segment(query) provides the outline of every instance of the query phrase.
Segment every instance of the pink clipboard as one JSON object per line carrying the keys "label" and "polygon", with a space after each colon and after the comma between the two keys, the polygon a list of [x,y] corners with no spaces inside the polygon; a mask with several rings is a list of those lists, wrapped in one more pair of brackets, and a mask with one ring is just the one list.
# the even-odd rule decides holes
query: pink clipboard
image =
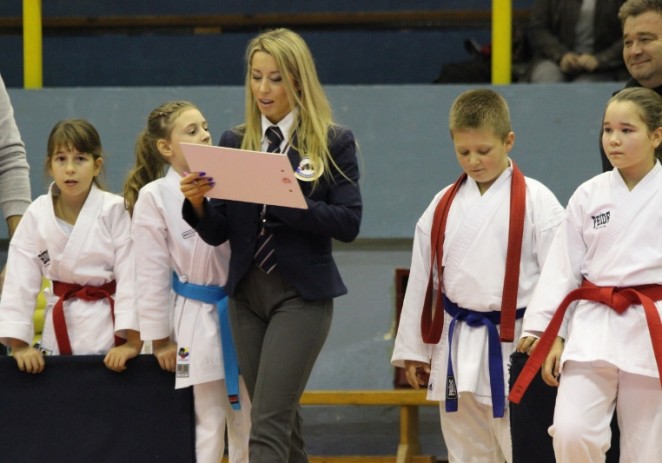
{"label": "pink clipboard", "polygon": [[304,209],[308,207],[288,158],[285,154],[268,153],[214,146],[185,143],[180,143],[181,148],[191,172],[205,172],[207,176],[212,177],[216,183],[206,196],[213,198],[223,199]]}

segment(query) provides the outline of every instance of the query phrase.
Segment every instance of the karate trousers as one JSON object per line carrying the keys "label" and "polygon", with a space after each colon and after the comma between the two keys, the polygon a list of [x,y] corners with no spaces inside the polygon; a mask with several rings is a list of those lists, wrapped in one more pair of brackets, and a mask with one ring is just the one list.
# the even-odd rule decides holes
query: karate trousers
{"label": "karate trousers", "polygon": [[512,448],[509,421],[509,412],[507,407],[503,417],[494,419],[492,406],[478,402],[472,393],[460,393],[458,404],[458,410],[454,412],[446,412],[444,400],[440,402],[440,413],[442,433],[448,450],[449,463],[512,463]]}
{"label": "karate trousers", "polygon": [[[552,425],[557,392],[557,388],[546,385],[539,373],[533,380],[519,404],[509,403],[513,454],[513,463],[556,463],[554,452],[552,440],[548,428]],[[606,456],[606,463],[619,463],[619,443],[620,435],[615,415],[611,423],[611,445]],[[529,357],[524,353],[514,352],[510,357],[509,382],[511,388]]]}
{"label": "karate trousers", "polygon": [[233,410],[230,404],[224,380],[217,380],[193,385],[195,417],[196,449],[196,463],[220,463],[225,450],[225,436],[227,430],[228,443],[227,443],[229,463],[249,463],[248,447],[250,428],[250,401],[244,383],[240,375],[239,382],[240,410]]}
{"label": "karate trousers", "polygon": [[553,424],[550,429],[557,463],[603,463],[611,441],[610,421],[616,409],[620,433],[620,463],[639,463],[660,461],[662,454],[662,391],[659,378],[627,373],[604,361],[586,362],[565,361],[563,367],[557,398]]}

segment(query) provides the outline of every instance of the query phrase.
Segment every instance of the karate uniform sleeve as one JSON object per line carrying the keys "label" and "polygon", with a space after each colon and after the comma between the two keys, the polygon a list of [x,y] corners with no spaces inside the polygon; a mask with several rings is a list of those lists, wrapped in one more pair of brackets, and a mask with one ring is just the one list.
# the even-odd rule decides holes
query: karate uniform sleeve
{"label": "karate uniform sleeve", "polygon": [[19,224],[9,247],[5,281],[0,302],[0,342],[6,344],[9,338],[18,339],[31,345],[34,335],[34,328],[33,315],[38,294],[41,288],[41,265],[33,238],[36,227],[34,216],[28,211]]}
{"label": "karate uniform sleeve", "polygon": [[539,267],[543,267],[556,233],[560,226],[565,216],[565,210],[556,197],[549,189],[539,182],[535,182],[536,189],[530,191],[532,198],[532,212],[531,216],[533,221],[534,235],[535,243],[534,250]]}
{"label": "karate uniform sleeve", "polygon": [[403,367],[406,360],[430,363],[433,346],[424,343],[422,337],[420,323],[423,305],[427,289],[430,266],[430,233],[435,206],[440,196],[438,195],[428,209],[417,223],[412,252],[412,258],[410,271],[393,352],[391,362],[393,366]]}
{"label": "karate uniform sleeve", "polygon": [[[546,328],[560,303],[567,294],[581,285],[582,281],[581,266],[586,254],[586,246],[583,239],[581,220],[582,214],[577,192],[569,201],[566,215],[553,239],[537,285],[524,317],[522,336],[540,336]],[[566,339],[568,314],[567,313],[558,335]]]}
{"label": "karate uniform sleeve", "polygon": [[125,330],[132,330],[139,331],[138,315],[135,303],[135,279],[130,232],[131,222],[129,214],[125,209],[123,202],[114,205],[111,215],[113,219],[110,225],[115,254],[114,273],[117,286],[116,289],[114,310],[115,314],[115,333],[121,337],[126,337]]}
{"label": "karate uniform sleeve", "polygon": [[169,312],[171,307],[171,300],[170,296],[172,272],[170,262],[167,240],[168,234],[167,225],[156,204],[154,196],[144,190],[140,195],[134,209],[132,231],[132,236],[136,265],[136,286],[141,289],[137,299],[137,304],[140,323],[141,339],[146,340],[152,340],[163,339],[169,336],[171,332]]}

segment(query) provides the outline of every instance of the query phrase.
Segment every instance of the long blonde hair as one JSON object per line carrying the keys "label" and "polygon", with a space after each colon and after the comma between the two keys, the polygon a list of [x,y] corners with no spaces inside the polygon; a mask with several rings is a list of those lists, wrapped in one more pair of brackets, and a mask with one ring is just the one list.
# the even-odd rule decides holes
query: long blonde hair
{"label": "long blonde hair", "polygon": [[251,64],[254,54],[259,51],[264,52],[273,57],[282,75],[291,106],[298,108],[298,114],[292,130],[296,132],[296,139],[292,138],[294,147],[303,156],[308,156],[314,165],[323,164],[325,175],[330,175],[330,163],[337,168],[329,152],[329,133],[335,125],[331,107],[319,80],[312,55],[305,41],[298,34],[288,29],[280,28],[262,33],[250,41],[247,47],[245,57],[246,70],[245,83],[245,123],[235,129],[243,138],[241,148],[251,150],[260,150],[262,137],[261,122],[261,115],[251,88]]}
{"label": "long blonde hair", "polygon": [[168,163],[158,150],[157,143],[159,139],[169,140],[175,121],[185,111],[197,108],[192,102],[181,100],[167,102],[152,110],[148,117],[146,126],[140,133],[135,144],[135,165],[129,173],[125,181],[123,190],[125,205],[131,216],[138,197],[139,190],[148,183],[164,176]]}

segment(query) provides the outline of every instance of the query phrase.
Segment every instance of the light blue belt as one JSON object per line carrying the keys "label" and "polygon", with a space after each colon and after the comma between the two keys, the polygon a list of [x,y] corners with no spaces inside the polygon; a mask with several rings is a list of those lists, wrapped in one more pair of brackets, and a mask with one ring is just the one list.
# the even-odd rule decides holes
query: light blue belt
{"label": "light blue belt", "polygon": [[180,281],[178,276],[173,271],[172,287],[175,293],[186,298],[210,304],[216,304],[218,312],[220,328],[223,359],[224,365],[226,386],[229,402],[234,410],[240,410],[239,391],[239,371],[237,357],[232,337],[228,316],[228,309],[227,296],[223,287],[217,286],[206,286]]}

